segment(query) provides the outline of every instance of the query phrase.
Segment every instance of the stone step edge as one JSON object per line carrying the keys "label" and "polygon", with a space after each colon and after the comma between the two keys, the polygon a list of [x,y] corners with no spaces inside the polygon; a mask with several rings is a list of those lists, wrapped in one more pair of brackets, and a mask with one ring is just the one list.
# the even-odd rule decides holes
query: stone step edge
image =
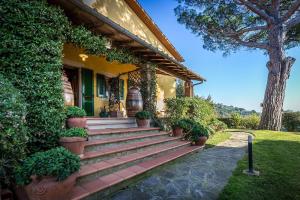
{"label": "stone step edge", "polygon": [[100,145],[115,143],[117,143],[127,141],[138,139],[142,139],[154,137],[167,135],[170,133],[166,132],[159,132],[159,133],[141,134],[142,135],[133,136],[129,136],[120,138],[116,138],[100,139],[93,139],[85,142],[85,147]]}
{"label": "stone step edge", "polygon": [[116,117],[109,117],[105,118],[95,117],[85,117],[85,119],[93,121],[94,120],[104,120],[102,121],[109,120],[133,120],[137,118],[134,117],[118,117],[120,118]]}
{"label": "stone step edge", "polygon": [[132,166],[113,173],[99,178],[95,180],[75,186],[71,192],[71,200],[78,200],[84,198],[108,188],[142,174],[152,169],[163,165],[178,158],[203,148],[203,146],[190,146],[179,151],[173,152],[157,158],[140,163],[137,165]]}
{"label": "stone step edge", "polygon": [[93,126],[108,125],[119,125],[128,124],[132,124],[136,125],[136,121],[123,121],[121,122],[112,122],[108,123],[110,122],[102,123],[99,122],[95,123],[88,123],[88,122],[86,123],[88,127],[89,126]]}
{"label": "stone step edge", "polygon": [[[91,151],[84,153],[83,157],[81,157],[81,160],[84,160],[98,157],[105,156],[111,154],[118,153],[131,150],[138,149],[154,145],[167,142],[175,141],[180,139],[180,137],[170,137],[170,138],[162,140],[158,140],[147,142],[138,142],[134,145],[134,143],[132,144],[125,145],[121,145],[111,148],[106,148],[109,150],[103,151],[105,150],[97,151]],[[141,143],[142,144],[140,144],[137,143]],[[143,144],[144,143],[146,144]],[[110,150],[111,149],[113,150]]]}
{"label": "stone step edge", "polygon": [[129,163],[135,161],[159,154],[168,151],[188,145],[191,142],[187,141],[180,141],[180,142],[173,144],[164,146],[165,148],[156,151],[152,149],[141,152],[118,157],[109,159],[110,160],[101,161],[96,163],[90,164],[85,165],[81,167],[78,178],[90,175],[106,169],[115,167]]}
{"label": "stone step edge", "polygon": [[143,131],[147,131],[160,130],[160,128],[156,127],[144,128],[140,128],[136,127],[134,128],[122,128],[108,129],[92,130],[88,130],[88,135],[90,136],[101,135],[114,134],[131,133]]}

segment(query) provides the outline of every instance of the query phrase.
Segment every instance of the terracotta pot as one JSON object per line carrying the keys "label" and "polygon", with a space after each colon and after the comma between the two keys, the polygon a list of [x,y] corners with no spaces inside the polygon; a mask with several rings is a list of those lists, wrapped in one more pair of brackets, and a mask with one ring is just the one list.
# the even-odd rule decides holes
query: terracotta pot
{"label": "terracotta pot", "polygon": [[38,178],[33,176],[32,178],[32,182],[28,185],[25,186],[25,190],[30,200],[42,199],[43,200],[65,200],[70,199],[70,192],[74,186],[76,181],[77,175],[77,173],[74,173],[66,179],[62,181],[56,181],[56,177],[44,177]]}
{"label": "terracotta pot", "polygon": [[199,138],[196,142],[195,140],[195,145],[200,146],[204,146],[208,138],[206,136],[203,136],[199,137]]}
{"label": "terracotta pot", "polygon": [[67,124],[69,128],[77,127],[80,128],[85,128],[86,126],[86,118],[82,117],[81,118],[77,117],[72,117],[74,118],[68,118],[67,120]]}
{"label": "terracotta pot", "polygon": [[184,129],[177,127],[173,129],[173,136],[177,137],[181,137],[183,134],[183,130]]}
{"label": "terracotta pot", "polygon": [[88,139],[81,137],[61,137],[59,141],[60,144],[67,149],[73,153],[78,155],[82,155],[83,154],[85,142]]}
{"label": "terracotta pot", "polygon": [[150,127],[150,119],[136,119],[136,120],[138,127],[142,127],[145,128]]}

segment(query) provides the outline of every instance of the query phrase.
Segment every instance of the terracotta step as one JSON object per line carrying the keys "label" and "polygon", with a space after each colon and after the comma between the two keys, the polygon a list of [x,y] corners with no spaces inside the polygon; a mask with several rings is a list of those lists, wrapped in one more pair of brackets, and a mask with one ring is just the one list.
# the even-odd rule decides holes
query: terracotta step
{"label": "terracotta step", "polygon": [[92,164],[89,164],[82,167],[81,168],[79,172],[80,176],[78,178],[78,183],[81,182],[97,178],[97,177],[105,175],[112,172],[113,171],[119,170],[137,163],[150,159],[152,159],[166,153],[179,150],[179,149],[190,145],[190,142],[186,141],[178,141],[178,142],[165,145],[150,149],[136,153],[133,153],[128,155],[116,157],[107,160]]}
{"label": "terracotta step", "polygon": [[154,147],[154,146],[170,142],[173,142],[180,139],[179,137],[167,137],[164,139],[155,139],[147,141],[137,142],[130,144],[120,145],[109,148],[106,148],[100,151],[93,151],[85,152],[82,158],[81,159],[82,164],[87,164],[90,160],[94,163],[102,160],[107,159],[108,156],[121,155],[132,153],[132,151],[135,151],[142,150],[147,147]]}
{"label": "terracotta step", "polygon": [[121,143],[125,143],[127,144],[142,140],[144,141],[147,140],[154,138],[162,138],[162,136],[167,136],[170,134],[166,132],[155,132],[153,133],[141,134],[137,135],[121,137],[113,138],[96,139],[90,140],[85,143],[85,152],[92,150],[99,150],[105,148],[109,145],[110,146],[117,145]]}
{"label": "terracotta step", "polygon": [[172,152],[164,155],[129,167],[115,172],[108,175],[102,176],[94,180],[87,182],[79,184],[72,190],[72,200],[76,200],[85,198],[91,196],[98,199],[103,199],[103,195],[106,189],[110,189],[109,192],[113,192],[119,188],[115,186],[119,186],[123,182],[125,187],[126,182],[133,178],[138,176],[156,167],[158,167],[164,164],[183,156],[198,150],[202,149],[204,147],[194,146],[188,146],[176,151]]}
{"label": "terracotta step", "polygon": [[89,138],[92,139],[101,139],[113,137],[114,138],[118,137],[122,137],[129,136],[138,135],[142,133],[155,133],[159,132],[160,128],[155,127],[151,127],[149,128],[128,128],[124,129],[124,128],[111,129],[93,130],[88,130]]}

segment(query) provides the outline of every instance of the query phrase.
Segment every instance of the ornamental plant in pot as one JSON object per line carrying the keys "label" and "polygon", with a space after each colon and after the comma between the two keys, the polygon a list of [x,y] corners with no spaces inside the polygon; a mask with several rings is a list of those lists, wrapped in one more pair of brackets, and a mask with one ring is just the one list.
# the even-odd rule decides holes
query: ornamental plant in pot
{"label": "ornamental plant in pot", "polygon": [[86,120],[85,118],[86,114],[85,110],[82,109],[78,107],[74,106],[67,106],[66,109],[66,114],[68,119],[67,120],[67,126],[70,128],[76,127],[81,128],[85,128],[86,126]]}
{"label": "ornamental plant in pot", "polygon": [[180,119],[176,121],[175,121],[172,126],[173,134],[173,136],[178,137],[183,135],[183,131],[185,128],[186,130],[188,125],[185,120],[186,119]]}
{"label": "ornamental plant in pot", "polygon": [[88,137],[87,131],[83,128],[79,128],[75,127],[64,131],[60,134],[60,138],[59,143],[64,147],[73,153],[78,155],[81,156],[83,155],[85,141],[87,140],[87,135]]}
{"label": "ornamental plant in pot", "polygon": [[147,111],[141,111],[139,112],[138,112],[135,114],[136,120],[138,127],[150,127],[150,122],[151,114]]}
{"label": "ornamental plant in pot", "polygon": [[77,173],[80,167],[80,160],[78,156],[73,154],[69,151],[62,147],[58,147],[44,152],[38,152],[26,158],[22,164],[16,169],[15,173],[15,177],[16,183],[20,186],[24,188],[25,192],[29,199],[58,200],[69,199],[70,192],[74,186],[76,181]]}
{"label": "ornamental plant in pot", "polygon": [[197,123],[193,128],[191,131],[190,135],[190,139],[192,142],[192,144],[199,146],[204,146],[206,142],[209,137],[209,131],[206,127],[199,123]]}

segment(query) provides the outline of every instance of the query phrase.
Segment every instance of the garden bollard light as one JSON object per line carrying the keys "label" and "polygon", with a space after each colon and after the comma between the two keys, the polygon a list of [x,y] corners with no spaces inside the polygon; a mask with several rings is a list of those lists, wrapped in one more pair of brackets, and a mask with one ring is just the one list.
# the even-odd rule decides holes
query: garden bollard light
{"label": "garden bollard light", "polygon": [[248,135],[248,168],[247,170],[243,170],[243,174],[244,173],[248,175],[255,176],[259,176],[259,172],[254,170],[253,167],[253,150],[252,146],[253,144],[253,140],[252,135]]}

